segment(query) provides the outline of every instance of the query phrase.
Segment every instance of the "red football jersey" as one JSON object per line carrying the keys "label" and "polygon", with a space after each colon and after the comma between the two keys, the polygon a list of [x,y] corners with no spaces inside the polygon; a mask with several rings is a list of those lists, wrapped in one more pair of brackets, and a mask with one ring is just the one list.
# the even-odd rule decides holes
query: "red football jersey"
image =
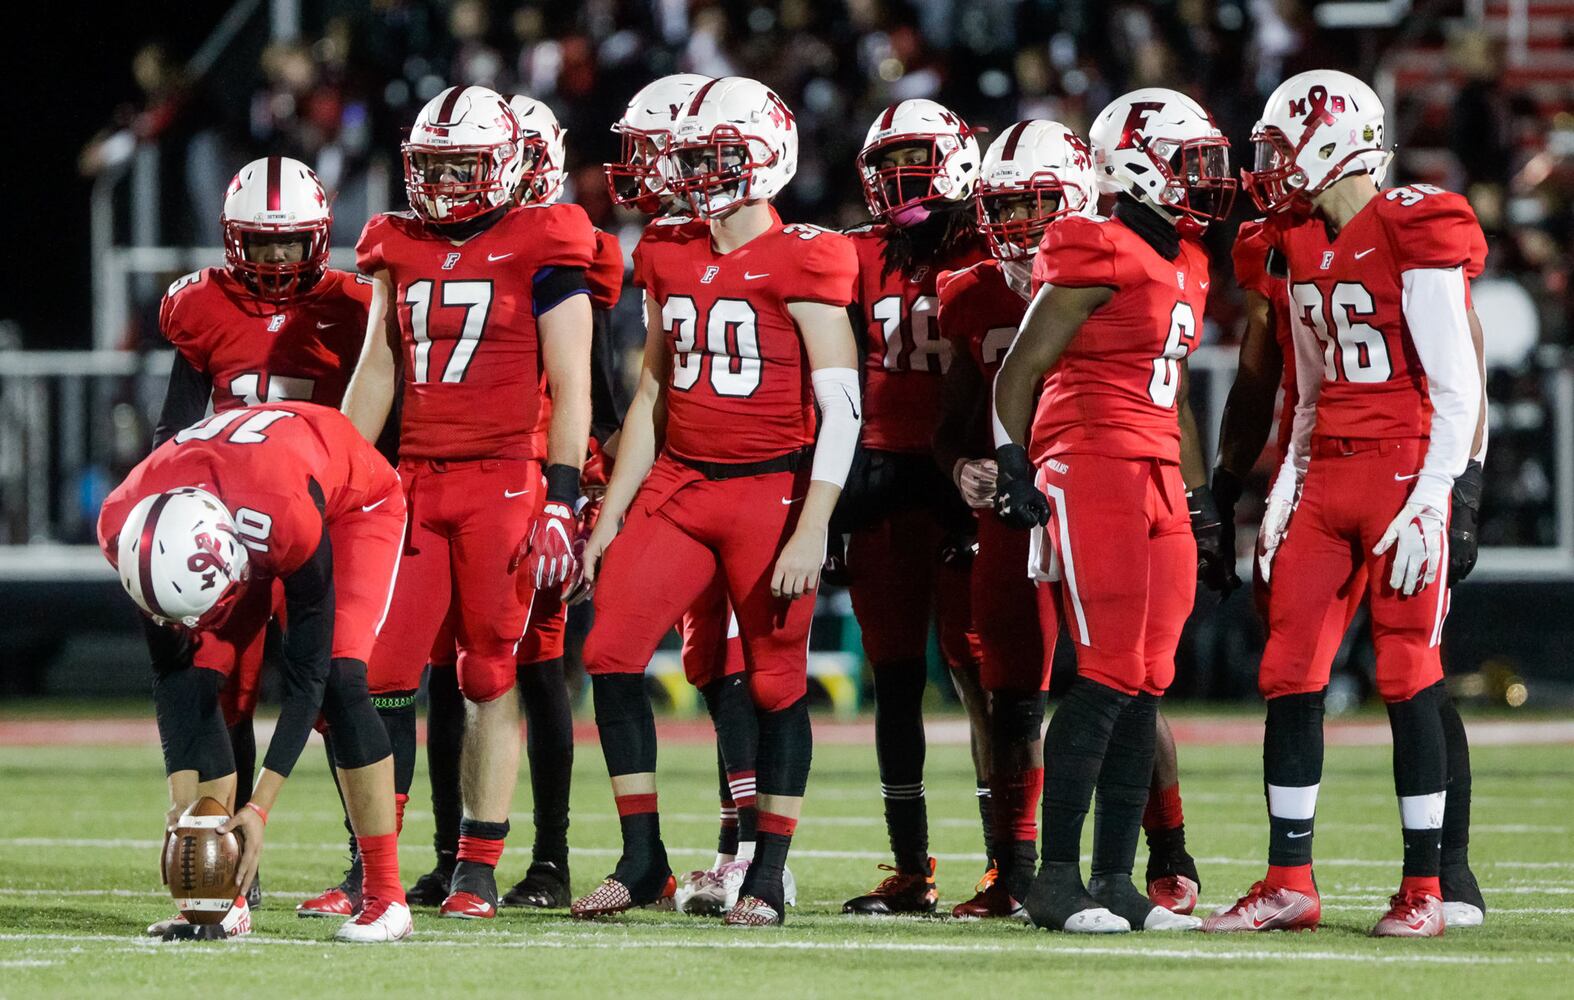
{"label": "red football jersey", "polygon": [[1232,248],[1232,261],[1236,279],[1241,288],[1263,295],[1269,302],[1275,339],[1280,349],[1283,360],[1280,388],[1282,400],[1276,440],[1281,453],[1287,448],[1293,423],[1293,416],[1298,397],[1295,356],[1290,329],[1289,304],[1286,280],[1268,273],[1268,255],[1273,248],[1266,234],[1263,219],[1241,223]]}
{"label": "red football jersey", "polygon": [[[249,551],[253,574],[261,576],[288,576],[306,562],[318,548],[325,523],[358,508],[383,502],[399,484],[393,469],[338,410],[308,403],[282,402],[227,410],[181,431],[138,464],[107,499],[101,511],[98,528],[100,544],[113,563],[118,555],[116,539],[128,513],[143,496],[193,485],[214,494],[227,506]],[[315,483],[324,502],[320,512],[310,484]]]}
{"label": "red football jersey", "polygon": [[[594,310],[609,311],[616,306],[621,296],[624,267],[621,244],[615,235],[596,228],[595,232],[595,258],[585,274]],[[540,408],[536,426],[532,434],[532,449],[534,454],[545,456],[548,444],[547,440],[552,416],[552,402],[543,376]]]}
{"label": "red football jersey", "polygon": [[330,269],[309,292],[283,304],[260,299],[224,268],[206,268],[187,275],[171,284],[160,306],[160,331],[195,370],[211,377],[213,410],[219,412],[264,402],[304,400],[335,407],[340,403],[364,341],[371,290],[369,280],[357,274]]}
{"label": "red football jersey", "polygon": [[705,222],[677,218],[656,220],[647,227],[634,254],[634,281],[659,308],[673,362],[667,402],[666,447],[680,457],[709,462],[747,463],[779,456],[814,442],[816,419],[806,351],[787,306],[800,300],[844,307],[851,303],[858,262],[850,241],[843,235],[808,225],[773,223],[769,230],[727,255],[715,251]]}
{"label": "red football jersey", "polygon": [[989,258],[981,243],[970,241],[931,265],[920,266],[909,275],[887,270],[884,254],[891,227],[877,223],[848,233],[858,257],[857,308],[862,321],[865,356],[863,445],[870,448],[898,452],[930,452],[939,418],[942,380],[951,360],[952,345],[942,333],[937,296],[937,279],[944,272],[962,269]]}
{"label": "red football jersey", "polygon": [[1431,408],[1424,374],[1403,314],[1403,272],[1414,269],[1463,267],[1468,280],[1483,271],[1487,248],[1479,223],[1465,198],[1427,184],[1381,191],[1348,222],[1331,242],[1324,222],[1316,219],[1290,228],[1266,227],[1265,234],[1287,259],[1292,334],[1323,358],[1323,379],[1313,434],[1349,438],[1426,437],[1429,433]]}
{"label": "red football jersey", "polygon": [[1179,363],[1198,344],[1209,278],[1207,253],[1198,242],[1182,239],[1176,260],[1163,259],[1148,243],[1118,220],[1071,216],[1050,225],[1034,263],[1033,286],[1106,287],[1116,289],[1113,297],[1089,317],[1045,379],[1033,424],[1031,450],[1035,461],[1066,453],[1094,453],[1116,458],[1153,459],[1178,464],[1180,434],[1178,417]]}
{"label": "red football jersey", "polygon": [[[1014,339],[1028,303],[1008,285],[999,260],[989,259],[962,270],[943,273],[937,283],[938,319],[954,351],[965,355],[991,386],[1003,359]],[[975,444],[975,454],[993,455],[993,446],[987,431]]]}
{"label": "red football jersey", "polygon": [[371,218],[357,245],[357,264],[365,274],[387,269],[392,282],[403,349],[404,392],[400,440],[402,459],[540,458],[532,442],[542,398],[543,372],[533,305],[533,283],[541,270],[555,266],[589,269],[595,260],[596,236],[582,208],[571,204],[511,208],[493,226],[463,242],[454,242],[410,213],[388,213]]}

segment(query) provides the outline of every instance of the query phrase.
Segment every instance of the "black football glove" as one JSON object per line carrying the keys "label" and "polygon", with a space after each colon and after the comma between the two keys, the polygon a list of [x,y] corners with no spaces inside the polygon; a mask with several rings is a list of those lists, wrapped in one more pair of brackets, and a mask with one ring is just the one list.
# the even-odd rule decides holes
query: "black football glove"
{"label": "black football glove", "polygon": [[1233,538],[1226,539],[1227,534],[1212,492],[1206,485],[1187,492],[1188,507],[1193,534],[1196,541],[1198,578],[1209,589],[1225,597],[1242,585],[1235,571]]}
{"label": "black football glove", "polygon": [[1215,467],[1211,486],[1214,502],[1219,514],[1222,533],[1222,549],[1229,554],[1235,552],[1236,531],[1235,526],[1236,508],[1243,492],[1243,480],[1234,473],[1222,467]]}
{"label": "black football glove", "polygon": [[836,586],[845,587],[850,586],[851,578],[847,559],[846,544],[847,536],[839,532],[833,531],[828,534],[826,558],[821,571],[821,583],[825,586]]}
{"label": "black football glove", "polygon": [[1475,566],[1478,556],[1478,527],[1480,506],[1483,490],[1483,468],[1480,462],[1471,460],[1465,470],[1455,481],[1452,492],[1452,505],[1449,532],[1449,584],[1456,584],[1466,579]]}
{"label": "black football glove", "polygon": [[1034,486],[1032,469],[1023,445],[1007,444],[998,448],[996,454],[998,468],[995,501],[995,512],[1009,526],[1022,531],[1046,524],[1049,516],[1049,504],[1044,495]]}

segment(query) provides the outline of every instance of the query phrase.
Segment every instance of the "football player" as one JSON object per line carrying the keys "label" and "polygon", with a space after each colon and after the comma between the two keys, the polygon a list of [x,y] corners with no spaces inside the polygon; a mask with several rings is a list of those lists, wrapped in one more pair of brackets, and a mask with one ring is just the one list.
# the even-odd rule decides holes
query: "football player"
{"label": "football player", "polygon": [[[517,710],[515,646],[524,632],[533,595],[564,586],[574,569],[575,504],[589,435],[591,310],[586,272],[595,259],[595,231],[578,205],[514,205],[525,167],[518,121],[503,97],[481,86],[446,88],[421,110],[402,149],[411,212],[375,216],[356,246],[360,269],[373,278],[373,296],[363,350],[343,408],[369,440],[379,435],[387,418],[399,378],[403,386],[399,458],[412,518],[387,624],[373,652],[372,673],[388,687],[374,696],[403,697],[417,688],[430,648],[451,606],[456,609],[457,681],[467,703],[461,762],[463,810],[456,863],[442,916],[491,919],[499,902],[494,871],[502,853],[520,753]],[[544,450],[534,433],[545,387],[554,406]],[[407,794],[414,764],[413,739],[398,772],[400,794]]]}
{"label": "football player", "polygon": [[[168,387],[153,439],[155,448],[208,414],[266,402],[305,400],[337,407],[353,369],[370,299],[370,282],[355,274],[328,268],[332,214],[327,196],[315,174],[303,162],[273,155],[247,163],[230,182],[221,217],[225,267],[198,270],[172,283],[160,306],[160,331],[175,348]],[[194,662],[229,676],[220,697],[237,765],[237,801],[249,799],[257,754],[252,726],[268,619],[284,610],[279,588],[254,587],[245,589],[223,627],[203,634],[194,642]],[[251,904],[258,904],[260,880],[253,880]]]}
{"label": "football player", "polygon": [[[1270,216],[1264,234],[1286,268],[1297,390],[1292,432],[1260,526],[1258,568],[1267,588],[1269,633],[1258,680],[1267,701],[1264,760],[1270,821],[1269,874],[1204,926],[1213,931],[1315,928],[1322,910],[1312,872],[1313,821],[1322,768],[1322,715],[1328,675],[1330,622],[1345,618],[1356,586],[1364,587],[1373,622],[1377,684],[1390,716],[1404,850],[1403,880],[1373,935],[1413,937],[1442,935],[1446,921],[1440,882],[1442,831],[1451,766],[1469,771],[1461,726],[1444,720],[1446,698],[1438,645],[1446,612],[1450,493],[1484,442],[1482,375],[1469,317],[1469,278],[1480,272],[1487,249],[1479,225],[1465,199],[1424,184],[1378,192],[1390,155],[1383,147],[1384,109],[1372,88],[1343,72],[1313,70],[1288,79],[1270,97],[1253,135],[1257,168],[1245,175],[1254,200]],[[1446,731],[1458,726],[1452,755]]]}
{"label": "football player", "polygon": [[155,649],[155,703],[171,793],[170,824],[202,795],[231,802],[236,782],[235,765],[219,702],[224,668],[194,663],[190,640],[220,628],[253,588],[267,593],[279,582],[288,616],[284,637],[284,693],[280,717],[254,790],[221,829],[244,839],[236,884],[243,893],[255,874],[269,815],[320,711],[331,732],[338,775],[364,863],[364,904],[335,934],[340,941],[398,941],[413,930],[398,872],[394,768],[388,736],[368,694],[367,660],[387,607],[405,524],[405,507],[398,476],[338,411],[308,403],[278,403],[227,409],[177,433],[134,469],[103,505],[98,526],[99,543],[128,593],[149,618],[149,638]]}
{"label": "football player", "polygon": [[[1146,87],[1116,99],[1097,116],[1090,133],[1099,183],[1118,196],[1112,219],[1066,217],[1050,227],[1033,265],[1034,298],[996,379],[994,400],[998,512],[1008,525],[1033,529],[1029,559],[1037,577],[1061,581],[1061,610],[1076,645],[1078,675],[1054,714],[1045,737],[1044,859],[1023,903],[1035,926],[1082,933],[1191,929],[1201,922],[1154,904],[1131,881],[1136,843],[1153,773],[1158,702],[1174,675],[1174,652],[1193,601],[1199,550],[1189,510],[1208,506],[1187,496],[1205,490],[1206,473],[1187,399],[1185,357],[1197,343],[1209,283],[1206,252],[1196,237],[1229,211],[1236,185],[1228,170],[1228,143],[1203,107],[1176,91]],[[1083,824],[1096,786],[1099,796],[1090,881],[1084,886],[1078,862]],[[1036,477],[1026,447],[1030,418]],[[1043,380],[1035,417],[1032,398]]]}
{"label": "football player", "polygon": [[976,640],[970,633],[968,594],[973,521],[931,453],[943,379],[953,357],[937,318],[936,282],[942,272],[970,266],[988,256],[976,228],[971,200],[981,160],[979,142],[968,124],[937,102],[913,98],[888,107],[871,125],[856,162],[873,224],[851,232],[860,266],[855,316],[863,338],[867,412],[860,452],[836,520],[847,537],[845,575],[872,671],[876,714],[876,752],[886,824],[894,858],[889,874],[871,891],[845,902],[843,912],[876,915],[934,912],[938,897],[929,849],[924,784],[925,741],[921,706],[927,675],[926,656],[931,619],[937,619],[941,651],[972,722],[974,759],[987,859],[998,855],[991,842],[986,699],[978,683]]}
{"label": "football player", "polygon": [[798,135],[792,114],[776,94],[755,80],[731,77],[704,83],[693,95],[664,152],[663,169],[674,193],[685,198],[695,217],[662,219],[647,230],[635,253],[635,281],[645,292],[649,335],[638,389],[624,424],[603,510],[584,552],[584,574],[595,586],[596,621],[585,647],[599,730],[622,828],[623,853],[614,872],[593,892],[573,903],[572,913],[586,918],[657,902],[673,889],[657,813],[654,721],[642,675],[661,637],[720,576],[737,619],[759,733],[756,850],[726,923],[747,926],[780,925],[785,909],[784,866],[806,788],[812,743],[807,706],[807,644],[830,515],[851,461],[859,424],[857,353],[846,311],[852,298],[857,259],[846,237],[810,226],[780,224],[769,204],[796,172]]}

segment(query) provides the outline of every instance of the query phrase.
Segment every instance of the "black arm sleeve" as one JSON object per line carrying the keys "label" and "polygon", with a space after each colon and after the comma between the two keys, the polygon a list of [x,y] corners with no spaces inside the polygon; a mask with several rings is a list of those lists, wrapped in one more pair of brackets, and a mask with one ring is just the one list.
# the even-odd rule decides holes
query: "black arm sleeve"
{"label": "black arm sleeve", "polygon": [[157,448],[179,431],[201,420],[206,414],[212,391],[212,380],[210,376],[195,369],[180,351],[175,351],[166,394],[154,433],[153,447]]}
{"label": "black arm sleeve", "polygon": [[550,266],[537,271],[533,278],[532,298],[534,316],[539,317],[573,295],[590,293],[584,268],[565,266]]}
{"label": "black arm sleeve", "polygon": [[280,715],[263,764],[267,769],[287,777],[298,758],[321,709],[330,666],[335,609],[330,538],[325,525],[319,548],[306,563],[284,580],[288,624],[283,643],[283,695]]}
{"label": "black arm sleeve", "polygon": [[590,387],[592,410],[591,435],[602,444],[620,429],[629,401],[620,394],[616,368],[616,349],[610,312],[596,307],[592,312],[591,379]]}

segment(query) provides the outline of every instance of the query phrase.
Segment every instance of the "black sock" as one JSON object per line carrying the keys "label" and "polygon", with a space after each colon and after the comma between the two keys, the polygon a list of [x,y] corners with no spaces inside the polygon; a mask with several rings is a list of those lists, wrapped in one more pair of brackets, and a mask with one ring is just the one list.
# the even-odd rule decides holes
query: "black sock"
{"label": "black sock", "polygon": [[1144,880],[1150,883],[1161,877],[1169,875],[1183,875],[1201,887],[1201,882],[1195,861],[1186,849],[1184,824],[1174,828],[1148,830],[1146,836],[1149,854]]}
{"label": "black sock", "polygon": [[[759,788],[762,795],[802,798],[812,763],[812,733],[807,700],[805,696],[784,709],[759,713]],[[752,895],[765,901],[780,913],[784,913],[783,873],[797,820],[774,814],[762,814],[756,841],[756,852],[740,890],[740,895]]]}
{"label": "black sock", "polygon": [[[722,779],[726,792],[722,799],[732,801],[737,817],[736,840],[743,843],[755,841],[757,821],[757,776],[760,733],[757,714],[745,676],[738,674],[715,681],[701,689],[716,733],[719,758],[723,765]],[[723,828],[720,839],[726,840],[727,831]]]}
{"label": "black sock", "polygon": [[413,782],[416,752],[416,690],[384,693],[373,697],[373,704],[386,729],[390,741],[394,767],[394,790],[396,795],[408,796]]}
{"label": "black sock", "polygon": [[1112,731],[1123,708],[1132,697],[1084,677],[1076,679],[1052,717],[1045,738],[1045,770],[1042,826],[1043,858],[1046,869],[1053,864],[1078,865],[1083,827]]}
{"label": "black sock", "polygon": [[[1281,867],[1297,867],[1311,864],[1314,815],[1308,816],[1301,803],[1309,795],[1314,810],[1316,793],[1322,777],[1324,753],[1323,728],[1325,691],[1275,697],[1267,700],[1263,759],[1270,820],[1269,865]],[[1286,815],[1275,815],[1276,807]]]}
{"label": "black sock", "polygon": [[342,784],[340,783],[334,748],[332,731],[325,728],[321,734],[328,763],[330,776],[335,786],[336,793],[340,801],[343,826],[348,839],[348,850],[351,867],[354,868],[358,855],[358,843],[349,816],[349,811]]}
{"label": "black sock", "polygon": [[731,796],[726,766],[719,741],[716,751],[717,762],[718,792],[720,807],[720,822],[717,846],[717,854],[735,857],[738,852],[740,843],[738,810]]}
{"label": "black sock", "polygon": [[574,752],[572,712],[565,680],[563,659],[559,657],[518,667],[517,677],[527,728],[526,746],[532,791],[535,832],[532,860],[567,867],[570,790]]}
{"label": "black sock", "polygon": [[[592,689],[596,721],[604,756],[610,777],[655,772],[657,752],[653,711],[645,690],[643,674],[614,673],[592,676]],[[661,836],[655,793],[644,795],[615,796],[623,839],[621,856],[612,877],[626,886],[636,900],[652,899],[661,891],[656,879],[665,880],[670,871]]]}
{"label": "black sock", "polygon": [[238,809],[244,806],[251,798],[256,769],[256,745],[252,719],[246,718],[227,728],[235,761],[236,786],[234,807]]}
{"label": "black sock", "polygon": [[1446,696],[1441,699],[1439,708],[1443,729],[1448,770],[1447,792],[1442,835],[1442,863],[1445,868],[1457,868],[1468,867],[1472,780],[1469,744],[1464,724],[1452,699]]}
{"label": "black sock", "polygon": [[1097,781],[1097,805],[1091,873],[1092,878],[1124,877],[1129,883],[1152,775],[1158,695],[1140,693],[1125,704],[1111,732]]}
{"label": "black sock", "polygon": [[1393,766],[1396,792],[1400,800],[1404,848],[1403,874],[1407,877],[1438,877],[1441,861],[1441,843],[1447,773],[1444,731],[1440,708],[1447,695],[1440,682],[1401,702],[1387,705],[1393,734]]}
{"label": "black sock", "polygon": [[923,779],[926,747],[922,713],[922,703],[927,671],[927,662],[923,658],[878,664],[873,667],[876,716],[875,725],[876,749],[886,823],[897,870],[907,874],[929,874],[927,817]]}
{"label": "black sock", "polygon": [[994,815],[992,790],[988,780],[977,780],[975,789],[983,835],[985,855],[989,864],[994,865],[998,859],[997,841],[994,834]]}
{"label": "black sock", "polygon": [[435,827],[434,844],[440,865],[452,863],[457,854],[462,812],[460,758],[465,722],[464,699],[458,687],[456,666],[432,664],[428,673],[428,722],[426,751]]}
{"label": "black sock", "polygon": [[1034,746],[1042,738],[1045,698],[1042,693],[1001,690],[991,693],[991,800],[994,808],[993,835],[999,874],[1012,898],[1021,901],[1036,871],[1037,855],[1036,819],[1041,803],[1042,766],[1035,756]]}

